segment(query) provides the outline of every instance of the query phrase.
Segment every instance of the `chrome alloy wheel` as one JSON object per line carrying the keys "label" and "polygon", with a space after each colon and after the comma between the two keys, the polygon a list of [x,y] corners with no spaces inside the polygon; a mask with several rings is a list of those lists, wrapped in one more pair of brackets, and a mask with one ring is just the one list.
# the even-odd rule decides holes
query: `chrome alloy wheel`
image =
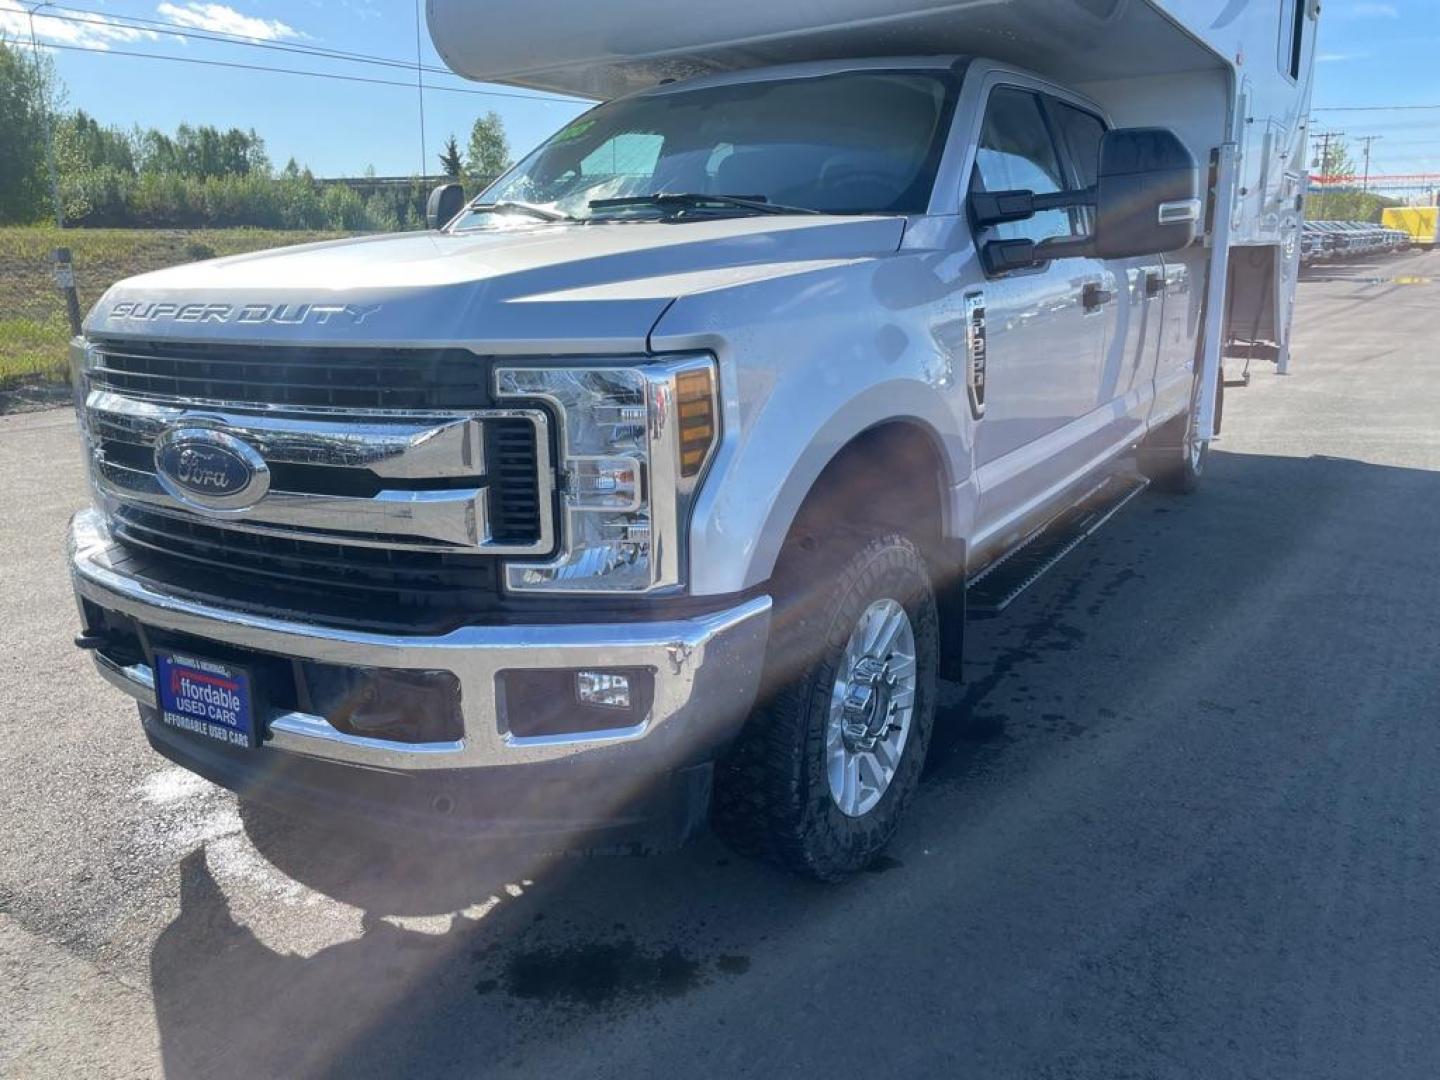
{"label": "chrome alloy wheel", "polygon": [[830,792],[838,808],[848,817],[859,817],[869,812],[881,799],[896,774],[910,730],[917,689],[916,643],[911,620],[901,604],[886,598],[872,603],[858,619],[837,669],[826,732],[826,757]]}

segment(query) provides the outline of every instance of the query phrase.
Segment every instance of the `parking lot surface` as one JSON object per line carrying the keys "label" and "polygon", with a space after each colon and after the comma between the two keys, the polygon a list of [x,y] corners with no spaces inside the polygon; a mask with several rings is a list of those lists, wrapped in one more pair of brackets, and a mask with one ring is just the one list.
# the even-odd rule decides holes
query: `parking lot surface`
{"label": "parking lot surface", "polygon": [[1432,1077],[1440,1058],[1440,848],[1440,573],[1440,254],[1316,268],[1301,285],[1293,375],[1257,362],[1251,387],[1227,395],[1224,433],[1199,496],[1144,495],[971,642],[965,684],[946,687],[950,721],[934,745],[928,778],[887,858],[851,885],[816,887],[731,855],[711,837],[671,856],[497,859],[463,849],[395,850],[257,811],[151,753],[129,702],[102,682],[70,641],[77,626],[62,554],[66,518],[86,499],[80,457],[67,411],[0,418],[0,1076],[638,1076],[1253,1077]]}

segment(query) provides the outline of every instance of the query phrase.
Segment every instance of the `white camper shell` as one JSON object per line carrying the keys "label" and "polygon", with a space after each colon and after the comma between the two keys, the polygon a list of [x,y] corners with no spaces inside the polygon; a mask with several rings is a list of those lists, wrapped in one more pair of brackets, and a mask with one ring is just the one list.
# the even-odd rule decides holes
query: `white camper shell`
{"label": "white camper shell", "polygon": [[1168,126],[1210,170],[1210,196],[1202,248],[1188,255],[1194,280],[1207,283],[1201,429],[1213,433],[1215,387],[1224,355],[1267,356],[1288,372],[1291,314],[1299,265],[1307,132],[1319,0],[843,0],[777,4],[745,0],[724,4],[677,4],[660,0],[620,0],[604,4],[550,2],[542,19],[526,0],[427,0],[430,32],[437,50],[453,70],[472,79],[607,100],[669,81],[770,66],[853,58],[956,55],[990,58],[1031,70],[1092,99],[1117,127]]}

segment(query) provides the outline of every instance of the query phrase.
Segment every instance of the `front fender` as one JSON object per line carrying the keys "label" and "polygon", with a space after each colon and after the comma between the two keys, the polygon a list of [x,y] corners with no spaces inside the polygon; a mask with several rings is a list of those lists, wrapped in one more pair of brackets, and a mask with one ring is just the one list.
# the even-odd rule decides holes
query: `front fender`
{"label": "front fender", "polygon": [[[720,361],[723,437],[692,510],[689,533],[689,581],[693,595],[725,594],[753,587],[769,579],[794,516],[828,463],[853,439],[879,424],[900,419],[912,422],[929,434],[946,471],[949,496],[942,511],[947,536],[963,535],[968,510],[970,429],[967,399],[957,376],[963,365],[945,347],[961,314],[942,298],[918,288],[907,294],[923,298],[911,306],[895,305],[896,275],[908,273],[902,258],[866,261],[820,275],[683,298],[665,315],[651,340],[654,351],[709,350]],[[882,296],[878,289],[876,267],[884,267]]]}

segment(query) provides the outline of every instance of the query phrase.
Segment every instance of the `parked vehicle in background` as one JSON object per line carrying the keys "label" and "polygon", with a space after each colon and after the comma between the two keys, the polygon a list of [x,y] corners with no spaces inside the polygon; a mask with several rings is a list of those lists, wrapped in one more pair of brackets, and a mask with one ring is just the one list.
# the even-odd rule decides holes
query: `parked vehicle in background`
{"label": "parked vehicle in background", "polygon": [[549,845],[647,830],[684,836],[711,818],[734,847],[823,880],[847,877],[874,861],[916,790],[936,717],[937,678],[959,674],[966,615],[995,614],[1150,481],[1172,492],[1197,488],[1217,426],[1226,355],[1289,361],[1317,3],[1236,4],[1231,0],[991,0],[825,0],[707,5],[703,18],[658,19],[649,0],[552,2],[539,20],[531,0],[429,0],[431,38],[451,68],[474,79],[603,98],[467,204],[452,185],[432,196],[439,231],[318,245],[167,270],[116,284],[91,312],[72,369],[96,502],[72,523],[70,563],[89,648],[103,675],[139,701],[144,732],[159,753],[255,798],[369,827],[530,838]]}
{"label": "parked vehicle in background", "polygon": [[1405,247],[1406,235],[1398,230],[1367,222],[1319,220],[1304,222],[1301,230],[1300,255],[1301,263],[1307,265],[1322,261],[1396,253]]}
{"label": "parked vehicle in background", "polygon": [[1440,240],[1440,208],[1430,207],[1390,207],[1383,211],[1382,222],[1385,226],[1398,230],[1406,236],[1408,244],[1432,251]]}

